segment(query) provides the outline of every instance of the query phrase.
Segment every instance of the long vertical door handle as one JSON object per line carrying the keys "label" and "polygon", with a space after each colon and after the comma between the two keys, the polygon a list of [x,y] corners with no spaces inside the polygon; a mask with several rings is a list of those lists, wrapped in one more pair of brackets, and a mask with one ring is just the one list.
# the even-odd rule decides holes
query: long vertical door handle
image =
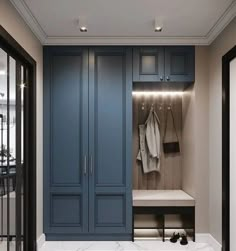
{"label": "long vertical door handle", "polygon": [[93,158],[91,154],[90,159],[90,175],[93,175]]}
{"label": "long vertical door handle", "polygon": [[85,154],[84,159],[84,170],[83,171],[85,176],[87,173],[87,157]]}

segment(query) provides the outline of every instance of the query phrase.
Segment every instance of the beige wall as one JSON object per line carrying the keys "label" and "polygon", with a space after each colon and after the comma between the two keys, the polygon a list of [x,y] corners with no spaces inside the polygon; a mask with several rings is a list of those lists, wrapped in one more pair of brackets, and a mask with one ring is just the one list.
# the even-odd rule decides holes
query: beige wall
{"label": "beige wall", "polygon": [[195,172],[196,202],[196,229],[198,233],[209,233],[209,192],[209,143],[208,139],[209,131],[209,108],[208,103],[209,99],[208,84],[209,80],[208,75],[208,47],[196,47],[196,60],[195,93],[195,135],[194,142],[196,149],[195,161],[195,165],[196,171]]}
{"label": "beige wall", "polygon": [[195,66],[196,64],[195,81],[194,86],[188,89],[183,96],[183,159],[183,170],[182,177],[183,181],[182,185],[184,190],[195,198],[196,202],[196,229],[197,233],[209,233],[209,156],[209,148],[208,141],[209,129],[208,111],[209,113],[208,104],[209,97],[208,88],[208,47],[196,47]]}
{"label": "beige wall", "polygon": [[42,189],[42,120],[43,122],[42,111],[43,98],[42,89],[42,73],[43,69],[42,64],[43,57],[42,52],[42,47],[38,39],[34,36],[29,28],[25,23],[13,6],[10,4],[9,0],[0,0],[0,23],[7,31],[10,35],[14,37],[17,42],[34,58],[37,63],[37,236],[39,237],[42,233],[42,215],[43,211],[42,204],[43,206]]}
{"label": "beige wall", "polygon": [[236,43],[236,17],[234,19],[209,47],[209,117],[209,154],[210,180],[209,184],[210,212],[210,232],[214,238],[215,238],[220,242],[222,242],[222,224],[221,226],[222,212],[221,208],[222,206],[222,197],[221,199],[222,191],[222,64],[221,60],[223,55],[229,51]]}

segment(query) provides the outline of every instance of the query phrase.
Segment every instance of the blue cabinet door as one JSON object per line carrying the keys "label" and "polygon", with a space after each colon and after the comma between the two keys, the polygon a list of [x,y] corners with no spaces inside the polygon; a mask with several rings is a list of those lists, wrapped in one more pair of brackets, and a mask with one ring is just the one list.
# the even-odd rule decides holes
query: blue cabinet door
{"label": "blue cabinet door", "polygon": [[86,168],[88,157],[88,50],[74,47],[45,47],[44,50],[44,231],[46,234],[67,234],[88,232],[88,177]]}
{"label": "blue cabinet door", "polygon": [[161,47],[141,47],[143,48],[135,47],[133,50],[133,80],[136,82],[160,82],[164,81],[164,47],[160,46]]}
{"label": "blue cabinet door", "polygon": [[168,82],[190,82],[190,83],[195,81],[195,48],[192,46],[169,46],[165,47],[165,81]]}
{"label": "blue cabinet door", "polygon": [[90,233],[111,235],[116,234],[131,235],[132,230],[131,226],[132,218],[132,201],[131,192],[132,188],[131,175],[132,161],[131,163],[132,115],[132,49],[120,48],[105,48],[102,47],[89,50],[89,156],[90,175],[89,182],[89,229]]}

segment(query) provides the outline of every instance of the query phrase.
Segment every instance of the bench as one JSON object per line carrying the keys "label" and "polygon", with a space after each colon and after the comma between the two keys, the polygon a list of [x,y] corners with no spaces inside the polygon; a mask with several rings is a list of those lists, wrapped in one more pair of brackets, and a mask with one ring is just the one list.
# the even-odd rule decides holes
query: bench
{"label": "bench", "polygon": [[[161,218],[161,226],[163,241],[165,241],[165,229],[172,229],[172,227],[166,227],[165,224],[165,215],[172,215],[174,214],[181,215],[181,217],[190,219],[190,225],[185,229],[190,229],[193,230],[193,241],[195,241],[195,200],[188,194],[181,190],[133,190],[133,227],[132,238],[134,242],[134,228],[135,230],[134,221],[134,216],[137,214],[153,214]],[[173,227],[173,229],[179,229],[177,227]],[[186,227],[179,227],[179,228],[183,229]]]}

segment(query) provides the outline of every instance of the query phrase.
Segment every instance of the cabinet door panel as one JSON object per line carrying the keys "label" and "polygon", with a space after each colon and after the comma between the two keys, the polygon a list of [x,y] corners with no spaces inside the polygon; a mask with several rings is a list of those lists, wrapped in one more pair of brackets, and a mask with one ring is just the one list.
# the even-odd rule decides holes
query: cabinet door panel
{"label": "cabinet door panel", "polygon": [[87,50],[59,47],[46,48],[44,53],[45,59],[44,100],[44,193],[44,221],[44,228],[46,233],[67,233],[84,232],[88,231],[88,217],[87,213],[88,205],[88,176],[85,176],[83,172],[85,157],[88,153],[88,76],[88,68],[87,64],[88,60],[88,55]]}
{"label": "cabinet door panel", "polygon": [[94,102],[95,112],[95,119],[94,123],[95,127],[95,157],[96,170],[95,174],[96,180],[95,179],[96,185],[101,186],[109,184],[113,185],[124,185],[124,180],[125,156],[122,148],[125,144],[125,134],[123,133],[125,125],[125,116],[123,100],[126,85],[123,79],[124,74],[122,65],[123,56],[121,55],[114,56],[98,55],[96,58],[96,63],[97,80],[95,83],[95,98]]}
{"label": "cabinet door panel", "polygon": [[[93,170],[90,177],[90,231],[96,233],[131,233],[131,210],[132,206],[131,201],[131,139],[132,135],[131,130],[131,96],[132,83],[131,54],[131,49],[115,48],[106,49],[102,48],[98,48],[90,51],[90,65],[89,80],[90,78],[89,87],[89,117],[90,126],[89,131],[89,150],[93,159],[90,163]],[[114,202],[113,206],[116,205],[113,212],[106,207]]]}
{"label": "cabinet door panel", "polygon": [[81,184],[80,161],[82,157],[81,132],[82,128],[81,119],[82,113],[81,109],[82,95],[82,87],[80,78],[82,69],[81,64],[81,57],[77,56],[62,56],[54,56],[52,60],[52,70],[53,80],[51,84],[51,135],[53,144],[51,148],[52,152],[51,159],[52,167],[51,177],[52,181],[52,185],[59,185],[78,186]]}
{"label": "cabinet door panel", "polygon": [[194,82],[195,74],[195,58],[194,47],[190,46],[171,46],[169,47],[165,47],[165,81],[178,82]]}
{"label": "cabinet door panel", "polygon": [[164,77],[164,47],[148,47],[138,48],[138,47],[133,49],[133,75],[134,81],[140,82],[138,81],[156,82],[163,81]]}

